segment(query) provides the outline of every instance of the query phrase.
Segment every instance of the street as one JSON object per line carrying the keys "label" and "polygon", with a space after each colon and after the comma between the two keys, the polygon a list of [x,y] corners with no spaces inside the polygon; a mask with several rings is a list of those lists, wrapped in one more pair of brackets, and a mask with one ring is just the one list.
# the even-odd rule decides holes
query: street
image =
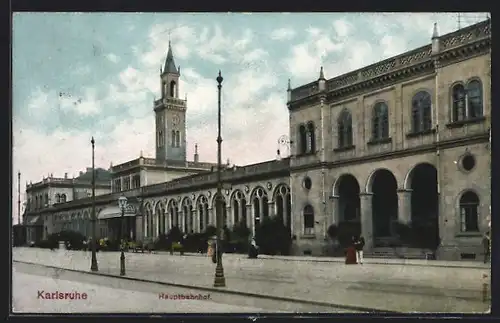
{"label": "street", "polygon": [[[427,266],[370,264],[369,260],[362,266],[347,266],[341,263],[333,263],[306,261],[296,262],[271,259],[248,259],[241,255],[227,255],[223,256],[227,287],[223,290],[299,300],[309,300],[336,305],[340,308],[360,308],[384,311],[407,312],[484,312],[489,310],[490,302],[483,302],[483,283],[489,283],[489,278],[484,280],[483,275],[489,276],[490,269],[486,268],[437,267]],[[201,288],[211,288],[215,267],[206,257],[159,254],[140,254],[126,253],[127,277]],[[70,251],[61,250],[55,251],[31,248],[14,248],[13,261],[24,261],[70,269],[88,271],[90,266],[90,252]],[[97,253],[100,273],[117,275],[119,271],[119,253],[115,252]]]}
{"label": "street", "polygon": [[[118,278],[111,278],[59,270],[55,270],[40,266],[15,263],[13,267],[13,313],[20,313],[155,313],[252,313],[275,312],[293,312],[300,308],[302,312],[317,312],[326,310],[314,306],[302,307],[282,302],[274,302],[230,296],[215,292],[202,292],[195,290],[167,287],[156,284],[138,282],[124,281]],[[52,296],[55,292],[72,294],[73,298],[61,296],[57,299]],[[209,300],[187,299],[190,297],[208,298]],[[253,306],[246,306],[241,304],[253,304]]]}

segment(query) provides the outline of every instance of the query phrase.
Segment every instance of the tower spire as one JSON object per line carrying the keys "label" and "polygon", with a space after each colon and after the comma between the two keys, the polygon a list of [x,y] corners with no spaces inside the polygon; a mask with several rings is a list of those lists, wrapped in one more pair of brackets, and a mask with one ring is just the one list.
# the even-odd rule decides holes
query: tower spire
{"label": "tower spire", "polygon": [[172,48],[170,40],[169,41],[168,50],[167,55],[164,66],[163,73],[179,74],[179,70],[176,67],[173,54]]}
{"label": "tower spire", "polygon": [[323,69],[323,65],[322,67],[321,65],[320,72],[319,80],[325,80]]}
{"label": "tower spire", "polygon": [[439,36],[437,22],[435,22],[434,25],[433,30],[432,39],[440,37]]}

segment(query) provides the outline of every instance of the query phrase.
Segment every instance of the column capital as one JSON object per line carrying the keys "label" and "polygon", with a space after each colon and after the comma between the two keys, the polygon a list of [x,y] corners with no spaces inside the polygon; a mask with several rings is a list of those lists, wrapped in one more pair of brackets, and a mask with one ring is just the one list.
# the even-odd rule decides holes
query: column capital
{"label": "column capital", "polygon": [[367,192],[362,192],[358,195],[361,197],[372,197],[374,194],[375,193]]}
{"label": "column capital", "polygon": [[397,193],[410,193],[414,190],[411,189],[397,189]]}
{"label": "column capital", "polygon": [[339,196],[337,195],[330,195],[329,198],[330,200],[339,199]]}

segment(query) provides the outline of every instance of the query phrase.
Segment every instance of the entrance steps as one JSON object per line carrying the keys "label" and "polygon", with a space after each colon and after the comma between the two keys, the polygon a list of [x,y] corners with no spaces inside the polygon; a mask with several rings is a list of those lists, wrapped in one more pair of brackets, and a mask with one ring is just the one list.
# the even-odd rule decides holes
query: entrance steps
{"label": "entrance steps", "polygon": [[401,259],[420,259],[425,260],[434,259],[434,254],[431,250],[416,248],[398,247],[394,248],[386,247],[376,247],[371,250],[364,252],[364,256],[368,258],[378,258]]}

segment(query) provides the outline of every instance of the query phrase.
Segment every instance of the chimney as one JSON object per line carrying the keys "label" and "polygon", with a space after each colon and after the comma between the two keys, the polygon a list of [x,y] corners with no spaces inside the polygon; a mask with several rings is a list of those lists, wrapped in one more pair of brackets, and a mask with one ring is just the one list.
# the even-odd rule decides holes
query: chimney
{"label": "chimney", "polygon": [[199,162],[198,145],[199,144],[195,144],[194,162],[197,163]]}
{"label": "chimney", "polygon": [[64,179],[68,179],[68,173],[65,173],[64,175]]}

